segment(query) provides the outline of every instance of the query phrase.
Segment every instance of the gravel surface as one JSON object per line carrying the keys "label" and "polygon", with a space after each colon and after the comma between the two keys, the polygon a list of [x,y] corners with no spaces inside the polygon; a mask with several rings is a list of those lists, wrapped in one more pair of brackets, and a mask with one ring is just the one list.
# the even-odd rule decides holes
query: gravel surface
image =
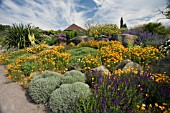
{"label": "gravel surface", "polygon": [[7,79],[5,75],[4,68],[3,66],[0,66],[0,113],[49,113],[45,108],[45,106],[41,104],[37,104],[31,103],[27,97],[25,92],[23,90],[21,86],[15,83],[11,82]]}

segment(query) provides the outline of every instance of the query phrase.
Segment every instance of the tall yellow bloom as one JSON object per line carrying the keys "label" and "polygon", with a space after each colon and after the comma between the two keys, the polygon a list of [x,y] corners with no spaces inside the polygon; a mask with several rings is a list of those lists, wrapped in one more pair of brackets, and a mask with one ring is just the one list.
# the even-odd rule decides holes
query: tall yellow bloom
{"label": "tall yellow bloom", "polygon": [[33,33],[31,36],[29,32],[28,37],[28,38],[32,45],[35,45],[35,37]]}

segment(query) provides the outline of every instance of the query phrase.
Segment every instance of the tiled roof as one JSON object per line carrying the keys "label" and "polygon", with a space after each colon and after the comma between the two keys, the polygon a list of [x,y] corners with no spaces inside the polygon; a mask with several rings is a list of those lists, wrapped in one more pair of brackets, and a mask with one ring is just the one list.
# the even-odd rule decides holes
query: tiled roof
{"label": "tiled roof", "polygon": [[75,30],[83,32],[86,31],[86,30],[75,24],[70,25],[67,29],[64,30]]}

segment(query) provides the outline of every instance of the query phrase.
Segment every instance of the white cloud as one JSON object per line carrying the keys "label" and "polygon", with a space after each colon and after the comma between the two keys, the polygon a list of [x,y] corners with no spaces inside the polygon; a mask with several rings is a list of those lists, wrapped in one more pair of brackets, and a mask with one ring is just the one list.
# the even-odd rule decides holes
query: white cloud
{"label": "white cloud", "polygon": [[[122,17],[124,18],[124,22],[128,25],[127,26],[131,27],[138,24],[141,24],[153,21],[154,22],[163,16],[161,15],[159,15],[158,8],[163,9],[165,6],[166,2],[165,2],[161,0],[150,0],[148,3],[148,0],[105,0],[101,6],[95,14],[93,18],[93,20],[95,20],[99,22],[100,23],[113,23],[119,25],[120,18]],[[97,0],[93,0],[95,1]],[[162,21],[164,21],[163,19]]]}
{"label": "white cloud", "polygon": [[[157,22],[159,18],[163,18],[163,15],[159,14],[158,9],[164,9],[166,5],[166,0],[165,1],[161,0],[129,0],[92,0],[98,7],[95,6],[90,9],[82,3],[87,1],[83,0],[22,0],[23,4],[19,5],[12,1],[15,1],[13,0],[2,0],[1,4],[0,5],[0,23],[3,24],[21,23],[21,22],[25,24],[32,23],[33,26],[38,26],[43,29],[64,29],[70,25],[70,24],[75,23],[83,27],[87,20],[94,20],[95,22],[104,23],[113,23],[119,25],[120,18],[123,17],[124,21],[127,25],[128,27],[132,27],[132,26],[149,22]],[[167,23],[168,20],[166,20],[162,19],[161,22]],[[85,10],[79,10],[78,12],[77,8],[81,8]],[[86,14],[93,13],[90,17]]]}
{"label": "white cloud", "polygon": [[3,9],[0,9],[0,14],[3,16],[0,16],[0,23],[9,24],[15,23],[19,23],[21,22],[26,24],[28,23],[32,23],[32,25],[37,26],[38,26],[43,29],[63,29],[67,27],[71,24],[74,23],[78,24],[76,25],[84,26],[85,20],[86,22],[86,17],[83,15],[87,12],[85,11],[77,12],[76,9],[80,4],[75,4],[77,3],[73,1],[75,0],[55,0],[57,1],[51,0],[45,0],[40,1],[41,3],[41,4],[35,1],[31,0],[26,0],[22,2],[25,2],[22,6],[14,3],[12,0],[5,0],[3,1],[2,1],[4,6],[8,7],[12,10],[8,10],[4,11]]}
{"label": "white cloud", "polygon": [[96,4],[97,6],[101,6],[105,0],[93,0]]}

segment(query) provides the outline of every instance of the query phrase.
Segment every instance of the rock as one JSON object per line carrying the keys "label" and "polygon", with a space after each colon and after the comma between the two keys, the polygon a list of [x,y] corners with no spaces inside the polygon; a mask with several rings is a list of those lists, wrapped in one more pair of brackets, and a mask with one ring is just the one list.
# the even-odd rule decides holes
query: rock
{"label": "rock", "polygon": [[130,59],[125,59],[127,60],[124,60],[118,64],[115,68],[115,70],[121,69],[122,70],[125,66],[127,63],[132,62]]}
{"label": "rock", "polygon": [[126,64],[122,70],[125,70],[129,68],[131,69],[131,68],[135,69],[140,72],[142,71],[142,67],[138,64],[133,62],[130,62]]}
{"label": "rock", "polygon": [[154,60],[150,63],[149,64],[151,71],[151,72],[155,73],[159,73],[163,74],[163,73],[168,76],[170,77],[170,55],[168,56],[166,56],[157,60]]}
{"label": "rock", "polygon": [[99,66],[95,68],[91,69],[92,70],[96,70],[102,72],[100,73],[107,72],[110,76],[111,74],[111,73],[106,67],[102,65],[103,66]]}
{"label": "rock", "polygon": [[98,41],[102,41],[109,42],[109,39],[107,38],[99,38],[95,39]]}
{"label": "rock", "polygon": [[98,41],[102,41],[109,42],[109,40],[107,36],[103,35],[99,36],[96,40]]}
{"label": "rock", "polygon": [[144,69],[138,64],[128,59],[127,59],[125,60],[124,60],[117,65],[114,70],[116,70],[121,69],[122,71],[128,68],[130,68],[131,70],[131,68],[135,69],[140,72]]}
{"label": "rock", "polygon": [[132,46],[134,46],[134,43],[138,37],[134,35],[126,34],[116,34],[115,36],[114,34],[112,38],[109,38],[109,41],[114,40],[116,40],[122,43],[122,45],[125,45],[123,46],[128,47],[128,43],[129,44]]}
{"label": "rock", "polygon": [[82,71],[82,68],[77,64],[73,64],[75,65],[71,65],[68,67],[68,71],[74,70],[81,71]]}
{"label": "rock", "polygon": [[82,36],[77,36],[74,38],[69,40],[67,43],[68,44],[72,42],[76,45],[82,42],[87,42],[95,39],[93,38],[95,37]]}

